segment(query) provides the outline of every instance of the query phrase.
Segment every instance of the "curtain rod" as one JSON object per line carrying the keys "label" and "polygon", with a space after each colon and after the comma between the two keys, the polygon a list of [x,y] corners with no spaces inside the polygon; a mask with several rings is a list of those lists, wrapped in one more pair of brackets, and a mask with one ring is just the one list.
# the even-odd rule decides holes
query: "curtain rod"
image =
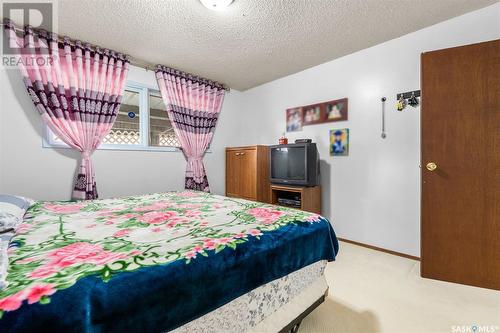
{"label": "curtain rod", "polygon": [[[156,65],[139,60],[134,58],[129,55],[126,56],[128,56],[130,65],[131,65],[145,69],[147,71],[151,70],[153,72],[156,66]],[[14,30],[18,33],[24,34],[25,30],[16,26],[14,26]],[[71,47],[75,47],[76,45],[75,40],[68,37],[69,39],[69,43],[68,43]],[[58,35],[58,43],[63,44],[65,43],[64,39],[65,38]],[[32,29],[34,33],[38,34],[38,31],[36,29]],[[4,24],[1,25],[6,29]]]}
{"label": "curtain rod", "polygon": [[[142,60],[137,59],[129,55],[127,55],[130,65],[144,69],[147,71],[152,71],[154,72],[158,65],[153,64]],[[76,46],[75,40],[65,36],[63,38],[58,34],[58,43],[62,44],[67,43],[72,47]],[[12,25],[15,32],[23,34],[25,33],[25,30],[17,27],[16,25]],[[230,88],[223,84],[225,91],[230,91]],[[33,33],[38,34],[38,30],[33,28]],[[6,24],[2,22],[2,27],[6,30]],[[64,41],[64,38],[68,38],[69,43]],[[10,26],[9,29],[13,29]],[[95,46],[97,45],[92,45]]]}

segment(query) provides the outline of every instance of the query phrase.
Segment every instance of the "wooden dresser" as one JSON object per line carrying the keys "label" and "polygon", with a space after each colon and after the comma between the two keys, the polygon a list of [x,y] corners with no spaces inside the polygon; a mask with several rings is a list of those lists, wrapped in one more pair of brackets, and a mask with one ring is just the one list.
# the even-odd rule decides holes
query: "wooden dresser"
{"label": "wooden dresser", "polygon": [[226,148],[226,196],[240,198],[268,203],[270,202],[269,164],[269,147],[261,145],[256,146],[234,147],[230,147]]}

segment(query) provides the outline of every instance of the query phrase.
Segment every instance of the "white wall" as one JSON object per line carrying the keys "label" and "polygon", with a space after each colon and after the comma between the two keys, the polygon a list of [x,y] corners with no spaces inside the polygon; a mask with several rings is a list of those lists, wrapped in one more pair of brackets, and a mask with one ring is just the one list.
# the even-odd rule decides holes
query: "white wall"
{"label": "white wall", "polygon": [[[417,256],[420,251],[420,109],[409,107],[402,112],[395,111],[396,93],[420,89],[420,56],[421,52],[500,38],[500,3],[407,35],[258,87],[245,92],[243,96],[246,113],[245,123],[250,130],[245,133],[244,142],[248,144],[274,144],[285,128],[285,109],[292,107],[311,104],[345,97],[349,98],[349,121],[303,127],[303,131],[286,134],[292,142],[297,138],[310,138],[317,142],[322,160],[323,214],[329,218],[339,236],[356,241]],[[329,130],[335,128],[350,128],[350,151],[348,157],[330,157],[328,149]],[[387,139],[381,140],[381,99],[382,95],[387,97]]]}
{"label": "white wall", "polygon": [[[70,198],[73,180],[78,160],[78,153],[70,149],[62,149],[42,148],[42,124],[39,116],[26,92],[17,69],[0,69],[0,192],[22,195],[42,200],[66,200]],[[121,151],[97,150],[93,156],[96,172],[98,191],[101,198],[183,189],[184,185],[185,160],[181,152]],[[240,92],[232,90],[226,97],[211,148],[211,152],[206,154],[205,161],[212,193],[224,194],[224,147],[237,140],[240,132],[238,118]],[[129,73],[128,80],[156,86],[154,72],[132,67]]]}

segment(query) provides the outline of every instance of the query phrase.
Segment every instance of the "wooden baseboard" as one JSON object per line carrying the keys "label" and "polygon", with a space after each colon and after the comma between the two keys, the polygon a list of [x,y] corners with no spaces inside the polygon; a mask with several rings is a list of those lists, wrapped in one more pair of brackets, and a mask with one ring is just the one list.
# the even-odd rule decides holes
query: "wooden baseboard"
{"label": "wooden baseboard", "polygon": [[420,261],[420,257],[413,256],[406,254],[386,249],[366,244],[346,239],[342,238],[338,238],[338,240],[367,248],[378,251],[383,252],[394,255],[418,261]]}

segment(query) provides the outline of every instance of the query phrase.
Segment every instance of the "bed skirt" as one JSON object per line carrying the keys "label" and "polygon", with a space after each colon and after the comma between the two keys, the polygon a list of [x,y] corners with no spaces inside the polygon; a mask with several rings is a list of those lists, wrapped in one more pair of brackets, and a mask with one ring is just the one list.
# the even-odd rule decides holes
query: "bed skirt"
{"label": "bed skirt", "polygon": [[275,280],[265,284],[202,316],[172,331],[174,333],[188,333],[192,332],[209,333],[230,333],[241,332],[264,333],[275,333],[280,331],[324,295],[328,288],[324,275],[324,271],[327,261],[322,260]]}

